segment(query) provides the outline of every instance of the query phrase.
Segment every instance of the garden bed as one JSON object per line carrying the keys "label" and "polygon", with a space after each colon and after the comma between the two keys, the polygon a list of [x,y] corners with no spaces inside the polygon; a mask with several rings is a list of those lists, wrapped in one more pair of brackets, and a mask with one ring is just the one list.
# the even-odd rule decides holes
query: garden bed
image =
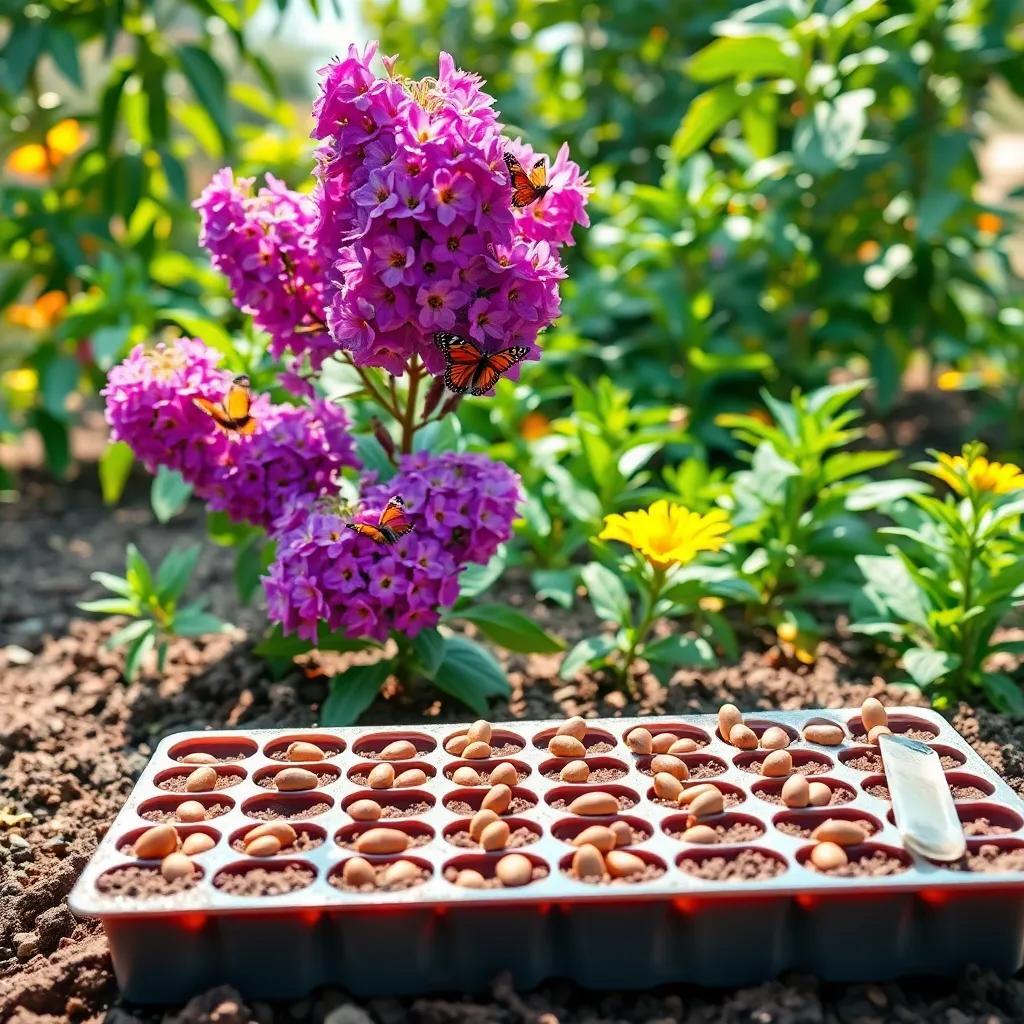
{"label": "garden bed", "polygon": [[[141,496],[133,496],[116,512],[105,509],[87,482],[64,493],[36,485],[19,505],[5,508],[0,550],[0,725],[0,811],[11,806],[13,829],[0,824],[0,1020],[99,1020],[118,1003],[103,936],[95,923],[74,921],[63,900],[159,738],[169,732],[206,727],[312,726],[326,691],[326,680],[295,671],[275,683],[241,632],[172,644],[164,678],[125,685],[120,679],[121,655],[102,647],[114,626],[75,618],[74,601],[96,595],[88,573],[119,568],[126,538],[155,554],[196,535],[198,513],[189,513],[165,527],[156,527]],[[784,1019],[1006,1020],[1024,1017],[1024,983],[971,973],[962,979],[876,985],[825,986],[803,977],[726,992],[586,993],[556,982],[529,993],[517,993],[499,979],[490,998],[371,1000],[348,1009],[331,1023],[478,1021],[619,1021],[749,1019],[757,1012]],[[746,637],[740,664],[706,672],[680,671],[669,690],[647,675],[638,701],[600,693],[593,679],[571,687],[557,678],[558,655],[511,659],[512,700],[494,709],[493,720],[595,713],[603,715],[713,710],[725,700],[747,708],[853,705],[875,691],[890,705],[909,702],[907,691],[883,688],[858,646],[829,647],[813,669],[766,666],[759,637]],[[168,1012],[181,1021],[318,1020],[346,999],[328,991],[294,1005],[245,1007],[230,991],[214,990]],[[992,713],[960,707],[955,725],[1018,792],[1024,792],[1024,729]],[[260,620],[234,604],[230,553],[212,548],[201,562],[197,586],[212,597],[215,611],[243,627]],[[429,696],[419,703],[393,699],[376,704],[364,719],[368,723],[408,723],[424,717],[464,718],[459,706],[438,708]],[[510,579],[504,596],[571,640],[594,628],[594,622],[545,607],[534,609],[528,590]],[[159,1020],[162,1013],[119,1007],[110,1021]],[[31,821],[16,823],[22,810],[32,814]]]}

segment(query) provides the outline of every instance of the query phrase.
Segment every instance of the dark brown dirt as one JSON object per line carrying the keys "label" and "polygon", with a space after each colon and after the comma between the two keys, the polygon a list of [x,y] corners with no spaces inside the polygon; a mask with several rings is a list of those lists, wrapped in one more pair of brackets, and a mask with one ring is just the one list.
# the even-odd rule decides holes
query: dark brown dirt
{"label": "dark brown dirt", "polygon": [[100,877],[95,886],[106,895],[114,897],[124,897],[132,899],[145,899],[171,895],[191,888],[200,880],[201,874],[197,872],[190,876],[167,880],[162,876],[158,867],[146,867],[130,865],[111,870]]}
{"label": "dark brown dirt", "polygon": [[[102,931],[95,922],[74,920],[64,899],[160,739],[173,731],[237,726],[305,728],[315,725],[327,688],[327,678],[295,669],[276,679],[251,649],[264,623],[259,608],[240,608],[233,588],[233,552],[206,544],[190,594],[209,597],[213,611],[240,627],[220,635],[171,642],[165,673],[155,677],[152,666],[133,684],[122,680],[123,655],[104,646],[119,624],[93,621],[76,610],[76,602],[105,595],[88,577],[93,571],[123,572],[125,541],[134,541],[151,560],[202,537],[203,515],[196,505],[164,527],[152,521],[146,489],[135,486],[116,510],[103,507],[93,473],[59,489],[27,478],[22,501],[0,507],[0,810],[30,818],[0,830],[0,1020],[24,1024],[157,1024],[293,1024],[298,1021],[335,1024],[709,1024],[720,1021],[730,1024],[991,1024],[1024,1020],[1024,981],[970,970],[961,977],[879,984],[826,985],[804,975],[724,992],[679,986],[650,992],[594,993],[557,980],[523,993],[499,977],[487,995],[353,1001],[337,990],[323,990],[290,1005],[246,1001],[230,988],[211,989],[184,1006],[142,1009],[120,1003]],[[757,638],[745,634],[741,661],[709,671],[680,670],[667,687],[647,672],[637,678],[640,696],[635,701],[590,675],[570,685],[558,677],[558,655],[511,658],[512,699],[493,708],[494,722],[574,715],[680,715],[714,710],[724,700],[749,710],[855,706],[874,693],[890,706],[920,702],[911,690],[886,687],[868,644],[854,637],[824,648],[815,666],[769,665]],[[1024,792],[1024,724],[963,705],[953,715],[954,725],[1018,792]],[[370,710],[365,720],[385,725],[466,720],[465,709],[427,693],[392,693]],[[570,614],[551,606],[534,607],[528,592],[511,577],[503,596],[570,642],[596,628],[584,607]]]}
{"label": "dark brown dirt", "polygon": [[750,882],[769,879],[781,873],[786,867],[785,863],[777,858],[755,850],[741,850],[734,856],[702,856],[698,854],[687,855],[679,859],[679,869],[685,873],[707,881],[733,881]]}

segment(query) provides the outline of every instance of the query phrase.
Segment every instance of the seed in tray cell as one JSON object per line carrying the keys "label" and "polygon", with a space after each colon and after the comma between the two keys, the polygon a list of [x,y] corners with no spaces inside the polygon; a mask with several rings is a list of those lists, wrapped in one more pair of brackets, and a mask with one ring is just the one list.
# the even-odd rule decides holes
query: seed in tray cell
{"label": "seed in tray cell", "polygon": [[487,851],[493,851],[503,849],[508,845],[511,834],[509,826],[505,821],[497,820],[486,825],[481,832],[479,842],[482,848]]}
{"label": "seed in tray cell", "polygon": [[193,800],[188,800],[179,804],[175,811],[175,816],[178,821],[189,823],[197,822],[205,820],[207,815],[206,807],[200,802]]}
{"label": "seed in tray cell", "polygon": [[642,858],[626,851],[614,850],[605,856],[605,866],[611,878],[626,878],[640,874],[644,871],[646,864]]}
{"label": "seed in tray cell", "polygon": [[734,746],[742,750],[755,750],[758,746],[758,738],[755,732],[743,723],[738,723],[732,727],[729,733],[728,741]]}
{"label": "seed in tray cell", "polygon": [[422,769],[414,768],[401,772],[395,779],[394,784],[395,788],[413,788],[425,785],[427,781],[427,775]]}
{"label": "seed in tray cell", "polygon": [[714,792],[720,792],[714,784],[705,783],[689,787],[683,790],[678,798],[677,802],[679,806],[688,806],[705,793]]}
{"label": "seed in tray cell", "polygon": [[285,759],[291,762],[316,762],[323,761],[326,756],[325,751],[314,743],[305,741],[295,741],[288,745],[285,754]]}
{"label": "seed in tray cell", "polygon": [[711,785],[708,790],[700,794],[688,804],[689,818],[695,822],[699,819],[723,813],[724,809],[724,798],[720,790]]}
{"label": "seed in tray cell", "polygon": [[461,766],[453,772],[451,778],[453,782],[459,785],[472,787],[482,785],[484,781],[476,770],[467,766]]}
{"label": "seed in tray cell", "polygon": [[518,887],[528,884],[533,878],[533,862],[525,856],[520,854],[507,854],[498,861],[495,870],[496,876],[505,887]]}
{"label": "seed in tray cell", "polygon": [[682,737],[675,740],[666,753],[678,756],[678,755],[696,752],[700,748],[698,743],[690,737]]}
{"label": "seed in tray cell", "polygon": [[417,864],[408,860],[400,859],[385,867],[381,879],[384,886],[390,887],[405,886],[420,880],[424,870]]}
{"label": "seed in tray cell", "polygon": [[863,843],[869,837],[863,827],[856,821],[841,819],[828,819],[813,830],[810,838],[816,842],[829,842],[844,847]]}
{"label": "seed in tray cell", "polygon": [[827,806],[832,802],[833,796],[833,791],[826,783],[820,782],[810,782],[808,788],[808,802],[810,806],[818,807]]}
{"label": "seed in tray cell", "polygon": [[354,888],[361,888],[365,886],[374,886],[376,879],[374,868],[368,861],[361,857],[351,857],[343,863],[342,876],[345,883]]}
{"label": "seed in tray cell", "polygon": [[452,737],[445,744],[445,751],[454,756],[462,756],[470,741],[467,735],[463,734]]}
{"label": "seed in tray cell", "polygon": [[599,880],[604,876],[605,866],[603,852],[610,852],[610,850],[603,851],[591,843],[580,844],[571,861],[571,871],[576,878],[582,880]]}
{"label": "seed in tray cell", "polygon": [[652,754],[667,754],[669,750],[678,738],[672,733],[662,733],[652,734]]}
{"label": "seed in tray cell", "polygon": [[572,737],[582,742],[586,734],[587,728],[585,720],[579,716],[572,716],[557,727],[556,735],[564,735]]}
{"label": "seed in tray cell", "polygon": [[177,833],[173,826],[166,824],[160,824],[146,830],[135,841],[133,845],[133,852],[136,857],[142,859],[149,859],[162,858],[176,851],[178,847],[178,838]]}
{"label": "seed in tray cell", "polygon": [[888,726],[888,715],[884,706],[877,698],[869,697],[863,703],[861,709],[861,719],[864,729],[869,733],[875,726]]}
{"label": "seed in tray cell", "polygon": [[191,877],[195,872],[195,866],[188,856],[179,852],[174,852],[166,855],[161,861],[160,872],[163,878],[170,883],[178,879]]}
{"label": "seed in tray cell", "polygon": [[775,778],[788,776],[793,770],[793,759],[788,750],[774,750],[764,759],[761,765],[761,772],[763,776]]}
{"label": "seed in tray cell", "polygon": [[500,815],[506,812],[511,804],[512,792],[510,786],[500,784],[490,788],[483,798],[480,809],[491,810]]}
{"label": "seed in tray cell", "polygon": [[218,759],[209,753],[201,752],[194,752],[185,755],[180,758],[181,763],[193,765],[209,765],[217,763]]}
{"label": "seed in tray cell", "polygon": [[574,799],[569,805],[569,809],[572,813],[584,816],[598,816],[616,814],[619,810],[619,803],[615,796],[610,793],[597,791],[584,794]]}
{"label": "seed in tray cell", "polygon": [[760,739],[760,745],[763,749],[774,750],[779,750],[787,748],[790,744],[791,740],[789,735],[783,728],[776,726],[772,726],[765,730]]}
{"label": "seed in tray cell", "polygon": [[626,737],[626,744],[629,750],[635,754],[642,755],[651,754],[653,749],[653,737],[649,730],[643,727],[636,727],[629,732]]}
{"label": "seed in tray cell", "polygon": [[491,724],[485,720],[476,720],[467,730],[466,735],[469,742],[481,742],[489,744],[493,733],[493,728]]}
{"label": "seed in tray cell", "polygon": [[730,742],[730,735],[733,728],[737,725],[743,722],[742,714],[734,704],[726,703],[721,706],[718,712],[718,729],[720,737],[726,742]]}
{"label": "seed in tray cell", "polygon": [[820,842],[812,849],[809,859],[814,866],[826,872],[846,865],[849,859],[842,846],[834,842]]}
{"label": "seed in tray cell", "polygon": [[684,830],[678,837],[681,841],[693,844],[714,844],[718,842],[718,834],[714,829],[706,825],[694,825]]}
{"label": "seed in tray cell", "polygon": [[367,799],[362,799],[349,804],[346,808],[348,814],[356,821],[374,821],[380,819],[382,812],[382,808],[380,804],[373,800]]}
{"label": "seed in tray cell", "polygon": [[489,743],[482,741],[472,741],[466,746],[462,752],[462,756],[469,760],[483,760],[491,757],[492,749]]}
{"label": "seed in tray cell", "polygon": [[678,757],[668,754],[656,754],[650,762],[650,769],[653,774],[666,773],[674,777],[681,782],[689,779],[690,775],[689,770],[685,762]]}
{"label": "seed in tray cell", "polygon": [[[613,849],[618,845],[616,835],[610,827],[595,825],[586,828],[582,831],[572,840],[572,844],[579,847],[589,846],[605,853]],[[632,830],[629,829],[629,841],[632,842]]]}
{"label": "seed in tray cell", "polygon": [[189,857],[198,855],[208,851],[216,846],[216,840],[211,836],[202,832],[194,832],[182,840],[181,848],[181,852]]}
{"label": "seed in tray cell", "polygon": [[488,775],[488,781],[491,786],[502,784],[508,786],[513,786],[517,784],[519,780],[519,773],[515,765],[508,762],[502,762],[493,768]]}
{"label": "seed in tray cell", "polygon": [[632,826],[626,821],[619,820],[612,823],[608,826],[614,837],[616,846],[621,847],[631,845],[634,840],[634,831]]}
{"label": "seed in tray cell", "polygon": [[580,760],[573,760],[561,768],[559,772],[559,779],[564,782],[578,784],[587,782],[590,775],[590,768],[586,761]]}
{"label": "seed in tray cell", "polygon": [[391,788],[395,780],[395,772],[394,767],[387,762],[376,765],[369,773],[367,781],[370,788],[377,789],[386,789]]}
{"label": "seed in tray cell", "polygon": [[246,847],[250,844],[262,838],[271,837],[279,843],[279,849],[290,846],[295,842],[297,835],[296,831],[289,823],[282,821],[272,821],[256,826],[245,833],[243,840]]}
{"label": "seed in tray cell", "polygon": [[277,772],[273,777],[273,781],[278,791],[283,792],[296,792],[314,789],[319,785],[320,780],[316,773],[304,768],[286,768]]}
{"label": "seed in tray cell", "polygon": [[586,749],[582,741],[572,736],[555,734],[548,742],[548,751],[555,757],[580,758],[586,756]]}
{"label": "seed in tray cell", "polygon": [[199,766],[187,776],[185,783],[185,790],[192,793],[210,790],[216,787],[218,778],[216,770],[208,765]]}
{"label": "seed in tray cell", "polygon": [[374,855],[402,852],[409,846],[409,837],[405,832],[391,828],[382,827],[371,829],[359,835],[355,842],[358,853]]}
{"label": "seed in tray cell", "polygon": [[247,855],[255,857],[266,857],[273,856],[281,851],[282,845],[279,839],[272,835],[263,835],[250,841],[245,844],[244,850]]}
{"label": "seed in tray cell", "polygon": [[474,814],[470,822],[469,828],[469,832],[472,839],[478,842],[485,828],[489,825],[499,820],[498,814],[493,809],[481,809]]}
{"label": "seed in tray cell", "polygon": [[667,800],[677,801],[683,790],[682,782],[674,775],[664,772],[659,772],[654,775],[654,790],[657,796],[662,799]]}
{"label": "seed in tray cell", "polygon": [[417,750],[414,744],[407,740],[396,740],[388,744],[379,751],[379,759],[390,761],[408,760],[417,757]]}
{"label": "seed in tray cell", "polygon": [[808,724],[804,729],[803,738],[808,742],[829,746],[839,746],[845,741],[846,735],[841,725],[820,722]]}
{"label": "seed in tray cell", "polygon": [[886,725],[879,725],[870,729],[868,733],[868,742],[872,745],[878,745],[881,735],[892,735],[892,730]]}
{"label": "seed in tray cell", "polygon": [[457,873],[454,880],[455,884],[464,888],[477,889],[481,889],[485,887],[486,881],[483,875],[476,871],[471,869],[463,869]]}
{"label": "seed in tray cell", "polygon": [[786,780],[781,792],[782,801],[788,808],[805,808],[810,802],[810,786],[805,776],[798,774],[794,774]]}

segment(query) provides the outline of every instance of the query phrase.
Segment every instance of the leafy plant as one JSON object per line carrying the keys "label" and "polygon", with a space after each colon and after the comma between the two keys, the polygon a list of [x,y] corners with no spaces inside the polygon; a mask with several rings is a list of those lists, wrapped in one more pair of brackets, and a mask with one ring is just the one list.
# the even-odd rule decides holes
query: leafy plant
{"label": "leafy plant", "polygon": [[79,603],[81,610],[107,615],[126,616],[134,620],[111,636],[107,642],[109,649],[126,648],[124,675],[129,681],[134,680],[143,669],[148,656],[155,651],[157,672],[163,671],[169,641],[176,637],[191,637],[221,631],[225,623],[206,610],[204,599],[182,605],[181,598],[192,576],[201,552],[200,546],[171,550],[155,572],[133,543],[126,548],[126,571],[123,577],[104,572],[93,573],[91,578],[116,596]]}
{"label": "leafy plant", "polygon": [[1024,699],[1019,680],[989,665],[991,656],[1000,652],[1020,653],[1024,646],[1017,641],[998,642],[994,635],[1013,610],[1024,606],[1024,535],[1020,532],[1024,509],[1024,474],[1014,465],[988,462],[982,445],[967,444],[959,457],[933,452],[936,461],[915,467],[946,483],[951,491],[942,496],[914,492],[891,513],[895,524],[880,531],[895,540],[882,555],[857,557],[865,584],[854,606],[854,630],[887,641],[897,652],[911,681],[933,695],[936,705],[947,708],[960,699],[970,699],[980,689],[999,710],[1016,715],[1024,714]]}

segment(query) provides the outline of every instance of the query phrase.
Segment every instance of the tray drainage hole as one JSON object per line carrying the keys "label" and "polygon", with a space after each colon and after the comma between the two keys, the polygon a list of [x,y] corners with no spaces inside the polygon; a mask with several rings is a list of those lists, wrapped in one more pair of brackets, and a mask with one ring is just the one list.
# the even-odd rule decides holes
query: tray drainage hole
{"label": "tray drainage hole", "polygon": [[954,871],[978,873],[1017,872],[1024,871],[1024,842],[1018,840],[995,839],[997,840],[969,840],[967,853],[960,861],[940,865]]}
{"label": "tray drainage hole", "polygon": [[675,859],[678,869],[689,876],[702,881],[714,883],[753,883],[767,881],[780,875],[787,870],[788,864],[783,856],[773,851],[756,847],[706,850],[693,850],[682,853]]}
{"label": "tray drainage hole", "polygon": [[882,829],[882,824],[876,817],[854,808],[838,808],[833,810],[822,809],[786,811],[776,815],[773,820],[774,827],[784,834],[800,839],[808,839],[817,827],[832,819],[855,823],[863,829],[866,838],[870,838]]}
{"label": "tray drainage hole", "polygon": [[[177,849],[192,857],[200,856],[218,844],[222,837],[218,829],[203,825],[189,825],[175,824],[174,829],[177,835]],[[155,826],[150,825],[144,827],[136,828],[126,833],[118,840],[116,845],[119,853],[124,857],[136,858],[134,845],[139,838]],[[192,836],[205,838],[194,839],[182,851],[182,845]],[[146,858],[159,862],[159,858]]]}
{"label": "tray drainage hole", "polygon": [[164,791],[176,793],[190,793],[218,791],[232,787],[244,781],[247,774],[243,768],[221,765],[189,765],[167,769],[157,774],[154,779],[155,785]]}
{"label": "tray drainage hole", "polygon": [[[557,839],[563,842],[570,843],[581,833],[585,830],[593,827],[595,823],[593,819],[578,817],[561,819],[551,826],[551,834]],[[630,846],[648,841],[653,836],[653,829],[651,825],[639,818],[625,815],[601,819],[600,825],[610,827],[617,822],[623,822],[633,831]]]}
{"label": "tray drainage hole", "polygon": [[564,855],[558,863],[561,873],[577,881],[594,886],[612,886],[635,885],[653,881],[664,875],[667,870],[664,860],[647,851],[638,849],[615,850],[602,854],[593,847],[584,847]]}
{"label": "tray drainage hole", "polygon": [[[443,805],[450,812],[464,816],[470,816],[480,809],[490,790],[488,787],[456,789],[443,797]],[[503,815],[516,815],[521,814],[536,806],[538,801],[537,796],[531,791],[522,787],[509,787],[511,796],[507,807],[499,813]]]}
{"label": "tray drainage hole", "polygon": [[170,758],[179,762],[196,764],[241,761],[254,755],[259,751],[256,741],[240,736],[229,736],[205,735],[177,743],[167,752]]}
{"label": "tray drainage hole", "polygon": [[[583,752],[565,756],[565,760],[574,757],[594,757],[612,752],[617,744],[615,738],[611,733],[601,729],[596,729],[588,727],[581,741]],[[557,727],[543,730],[534,737],[533,743],[534,747],[541,750],[548,751],[550,742],[557,733]]]}
{"label": "tray drainage hole", "polygon": [[[751,791],[754,796],[767,803],[782,806],[781,794],[786,779],[764,779],[753,784]],[[857,794],[847,783],[826,777],[818,776],[812,780],[828,786],[832,794],[829,806],[835,806],[847,803],[853,800]]]}
{"label": "tray drainage hole", "polygon": [[193,824],[218,817],[227,813],[234,807],[234,801],[223,794],[196,794],[170,795],[151,798],[139,805],[138,812],[141,817],[154,823]]}
{"label": "tray drainage hole", "polygon": [[[549,780],[577,784],[596,784],[615,781],[624,778],[629,772],[628,766],[620,760],[610,757],[601,756],[586,759],[586,779],[582,778],[581,769],[574,761],[563,758],[551,758],[542,762],[537,769],[541,775]],[[562,774],[565,769],[570,777],[562,779]]]}
{"label": "tray drainage hole", "polygon": [[[295,733],[273,739],[264,746],[263,753],[267,758],[288,763],[303,764],[308,760],[320,761],[333,759],[346,749],[346,744],[341,738],[325,733],[312,732],[310,733]],[[298,758],[288,756],[288,749],[294,744],[308,745],[299,748],[299,752],[302,756]],[[309,745],[319,749],[322,756],[318,758]]]}
{"label": "tray drainage hole", "polygon": [[446,862],[442,870],[442,878],[461,889],[483,889],[520,888],[537,882],[547,877],[550,872],[548,864],[540,857],[528,852],[516,851],[512,853],[484,854],[468,854],[455,857]]}
{"label": "tray drainage hole", "polygon": [[434,838],[434,830],[429,826],[419,822],[408,821],[375,822],[359,822],[344,826],[335,833],[334,839],[337,844],[365,856],[393,855],[403,853],[407,850],[425,846]]}
{"label": "tray drainage hole", "polygon": [[397,762],[417,759],[433,752],[437,747],[436,741],[428,735],[414,731],[398,730],[389,730],[364,736],[355,741],[352,748],[354,754],[364,759],[376,761],[384,760]]}
{"label": "tray drainage hole", "polygon": [[[809,776],[825,774],[835,766],[831,758],[820,752],[803,749],[792,749],[787,751],[791,759],[793,772]],[[740,752],[733,757],[733,763],[742,770],[751,774],[762,775],[764,762],[770,756],[778,752],[766,750]]]}
{"label": "tray drainage hole", "polygon": [[283,794],[252,797],[242,805],[242,811],[246,816],[260,821],[285,820],[314,817],[329,811],[332,805],[330,798],[319,792],[300,794]]}
{"label": "tray drainage hole", "polygon": [[270,766],[255,773],[252,780],[260,787],[271,791],[290,792],[316,789],[330,785],[339,780],[341,774],[338,768],[328,764],[306,763],[304,764],[289,764],[285,766]]}
{"label": "tray drainage hole", "polygon": [[669,837],[682,842],[698,845],[737,845],[751,842],[763,836],[766,828],[758,819],[748,815],[727,813],[710,817],[690,825],[686,813],[667,817],[662,824],[662,829]]}
{"label": "tray drainage hole", "polygon": [[[278,851],[270,856],[277,856],[288,855],[292,856],[301,855],[326,843],[327,835],[326,829],[309,823],[297,823],[292,828],[295,837],[288,843],[283,843]],[[236,853],[245,854],[246,848],[244,840],[245,836],[261,826],[257,824],[250,824],[235,831],[230,838],[230,846]],[[277,835],[279,842],[284,836]]]}
{"label": "tray drainage hole", "polygon": [[316,869],[309,863],[299,860],[275,861],[262,861],[251,860],[232,863],[221,869],[213,878],[213,886],[228,895],[246,898],[256,898],[280,896],[308,887],[316,879]]}
{"label": "tray drainage hole", "polygon": [[402,891],[419,886],[430,879],[434,869],[429,862],[417,857],[390,857],[370,862],[361,857],[348,857],[333,868],[327,877],[328,883],[335,888],[350,893],[373,893]]}
{"label": "tray drainage hole", "polygon": [[797,861],[809,870],[834,877],[854,878],[877,877],[887,877],[903,873],[912,865],[911,857],[902,850],[884,845],[869,842],[842,848],[848,863],[828,868],[817,867],[810,859],[815,846],[806,846],[797,852]]}
{"label": "tray drainage hole", "polygon": [[[888,717],[888,727],[892,733],[927,742],[936,738],[940,732],[936,726],[916,716],[904,714],[889,712]],[[853,738],[863,743],[866,739],[867,732],[860,717],[856,716],[848,721],[848,730]]]}
{"label": "tray drainage hole", "polygon": [[503,819],[499,822],[492,822],[493,828],[489,833],[475,840],[469,833],[471,819],[467,818],[461,819],[445,827],[443,834],[446,841],[453,846],[466,849],[481,849],[483,841],[494,842],[503,840],[502,845],[496,845],[487,851],[492,853],[518,849],[536,842],[542,837],[542,828],[537,824],[525,819],[512,817]]}

